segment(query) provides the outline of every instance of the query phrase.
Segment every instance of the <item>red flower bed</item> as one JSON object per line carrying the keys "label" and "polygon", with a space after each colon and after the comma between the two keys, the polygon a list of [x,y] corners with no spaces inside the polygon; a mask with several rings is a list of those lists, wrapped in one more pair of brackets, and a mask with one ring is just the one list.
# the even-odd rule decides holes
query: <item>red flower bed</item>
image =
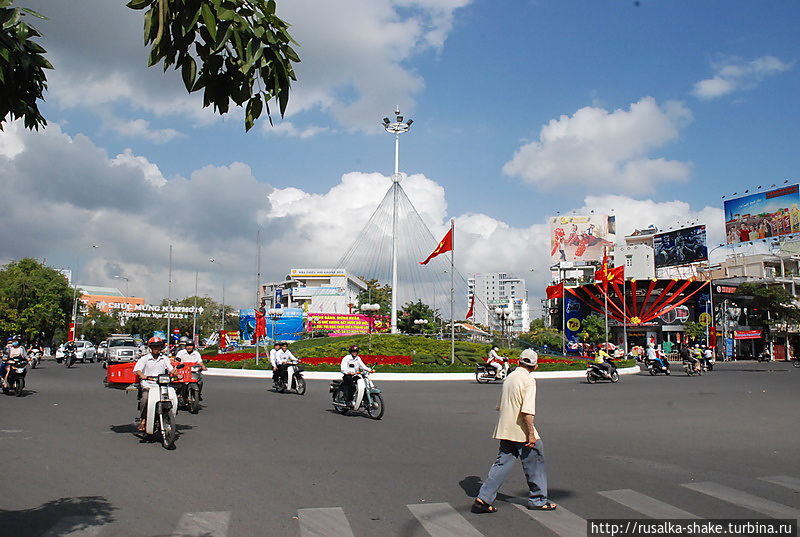
{"label": "red flower bed", "polygon": [[[361,355],[362,360],[366,363],[369,364],[377,363],[379,365],[412,365],[412,360],[411,356],[389,356],[367,355]],[[300,358],[300,362],[313,365],[324,364],[340,365],[342,357],[316,357],[314,358]]]}
{"label": "red flower bed", "polygon": [[[237,353],[229,353],[213,355],[205,355],[202,357],[206,360],[215,361],[227,361],[225,362],[241,361],[254,358],[256,353],[239,352]],[[264,354],[260,354],[260,356],[264,356]]]}

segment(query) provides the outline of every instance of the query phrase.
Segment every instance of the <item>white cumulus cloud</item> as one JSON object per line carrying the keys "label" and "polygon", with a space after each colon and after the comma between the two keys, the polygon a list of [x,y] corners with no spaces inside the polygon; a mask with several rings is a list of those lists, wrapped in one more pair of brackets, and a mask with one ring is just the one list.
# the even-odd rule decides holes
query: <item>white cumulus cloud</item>
{"label": "white cumulus cloud", "polygon": [[699,81],[694,85],[693,94],[700,99],[709,100],[721,97],[735,91],[751,89],[758,85],[765,78],[785,72],[793,67],[793,63],[786,62],[774,56],[764,56],[748,61],[738,58],[730,58],[717,62],[713,66],[714,75],[710,78]]}
{"label": "white cumulus cloud", "polygon": [[504,173],[535,185],[547,188],[576,185],[589,189],[608,191],[616,190],[634,193],[647,193],[660,183],[685,181],[689,177],[690,163],[650,157],[651,152],[679,138],[681,128],[693,120],[691,112],[683,103],[670,101],[660,107],[653,97],[645,97],[630,106],[629,110],[619,109],[611,111],[596,107],[583,107],[570,116],[564,115],[541,127],[538,140],[523,144],[503,167]]}

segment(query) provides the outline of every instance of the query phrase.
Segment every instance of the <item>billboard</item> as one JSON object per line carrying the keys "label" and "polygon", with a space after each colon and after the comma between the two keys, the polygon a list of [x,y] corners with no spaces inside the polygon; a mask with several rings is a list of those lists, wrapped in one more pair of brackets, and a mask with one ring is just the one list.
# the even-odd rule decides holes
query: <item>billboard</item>
{"label": "billboard", "polygon": [[708,259],[708,251],[706,241],[706,225],[699,225],[691,227],[662,233],[655,234],[653,239],[655,264],[656,268],[684,265]]}
{"label": "billboard", "polygon": [[604,247],[614,246],[615,220],[607,215],[570,215],[550,217],[551,249],[551,259],[552,263],[582,261],[601,261],[604,254]]}
{"label": "billboard", "polygon": [[724,204],[727,244],[733,244],[753,241],[766,238],[792,234],[800,232],[800,193],[797,184],[769,191],[761,192],[725,201]]}

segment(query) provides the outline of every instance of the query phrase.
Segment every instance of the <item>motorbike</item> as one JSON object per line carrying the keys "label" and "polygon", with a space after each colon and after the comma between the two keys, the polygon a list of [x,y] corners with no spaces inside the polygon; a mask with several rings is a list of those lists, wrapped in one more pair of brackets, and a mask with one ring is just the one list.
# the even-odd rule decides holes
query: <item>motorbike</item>
{"label": "motorbike", "polygon": [[503,381],[508,370],[508,361],[506,358],[504,361],[503,375],[498,375],[498,371],[488,362],[480,363],[476,364],[475,376],[478,383],[488,383],[494,381]]}
{"label": "motorbike", "polygon": [[367,372],[361,372],[357,376],[355,395],[355,400],[351,407],[350,402],[345,400],[344,386],[341,380],[335,380],[330,383],[330,391],[334,408],[339,414],[346,414],[350,409],[358,412],[365,410],[370,418],[378,420],[383,417],[385,409],[385,405],[381,394],[381,390],[375,387]]}
{"label": "motorbike", "polygon": [[[144,433],[144,438],[151,441],[159,440],[164,448],[170,450],[175,449],[176,429],[175,415],[177,411],[178,402],[176,393],[172,385],[176,378],[168,374],[163,374],[153,377],[147,377],[147,380],[156,381],[157,388],[151,388],[147,403],[146,426]],[[138,390],[138,410],[141,412],[143,402],[142,398],[143,390],[140,383]],[[182,363],[175,367],[179,369],[184,367]]]}
{"label": "motorbike", "polygon": [[63,352],[63,357],[62,362],[67,368],[71,368],[74,364],[77,359],[76,351],[73,349],[65,349]]}
{"label": "motorbike", "polygon": [[650,359],[646,358],[644,363],[646,367],[649,374],[654,376],[660,373],[667,375],[671,374],[668,362],[664,359]]}
{"label": "motorbike", "polygon": [[800,368],[800,358],[797,358],[793,360],[793,367],[798,368]]}
{"label": "motorbike", "polygon": [[712,371],[714,366],[715,361],[713,357],[709,358],[704,357],[700,359],[702,371]]}
{"label": "motorbike", "polygon": [[767,362],[771,361],[772,358],[770,354],[768,349],[766,349],[760,353],[757,357],[757,362],[763,362],[761,361]]}
{"label": "motorbike", "polygon": [[275,382],[275,388],[278,393],[284,393],[289,390],[295,390],[298,395],[304,395],[306,392],[306,382],[302,374],[304,368],[296,361],[286,362],[286,371],[285,369],[286,380],[281,375]]}
{"label": "motorbike", "polygon": [[8,370],[7,384],[3,386],[2,390],[5,395],[12,394],[18,397],[22,396],[25,386],[25,380],[28,362],[26,358],[13,358],[6,362]]}
{"label": "motorbike", "polygon": [[191,365],[189,370],[181,376],[177,377],[172,386],[176,393],[179,409],[188,409],[190,413],[195,414],[199,413],[200,403],[200,388],[199,383],[202,378],[201,366],[197,365]]}
{"label": "motorbike", "polygon": [[29,361],[32,369],[34,369],[38,366],[41,361],[43,354],[41,350],[37,349],[33,349],[29,354]]}
{"label": "motorbike", "polygon": [[687,360],[683,360],[683,364],[684,370],[688,376],[692,376],[696,375],[701,376],[702,374],[702,363],[700,369],[698,370],[695,369],[693,362]]}
{"label": "motorbike", "polygon": [[619,382],[619,375],[616,367],[612,360],[606,359],[604,362],[611,365],[611,370],[608,375],[596,362],[589,362],[586,373],[587,381],[589,383],[595,383],[602,380],[609,380],[613,383]]}

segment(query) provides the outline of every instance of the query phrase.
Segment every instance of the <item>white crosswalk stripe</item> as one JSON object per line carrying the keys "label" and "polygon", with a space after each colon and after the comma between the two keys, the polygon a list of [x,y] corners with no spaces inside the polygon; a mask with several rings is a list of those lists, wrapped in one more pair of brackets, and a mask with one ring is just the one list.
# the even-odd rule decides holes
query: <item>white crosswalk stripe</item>
{"label": "white crosswalk stripe", "polygon": [[518,508],[524,512],[529,516],[561,537],[585,537],[587,533],[587,525],[586,520],[576,515],[560,505],[553,511],[528,510],[525,505],[513,504]]}
{"label": "white crosswalk stripe", "polygon": [[65,517],[61,519],[41,537],[97,537],[103,526],[97,525],[96,517],[86,516],[73,516],[71,517]]}
{"label": "white crosswalk stripe", "polygon": [[483,537],[483,535],[476,529],[448,503],[419,504],[407,505],[407,507],[428,533],[432,537]]}
{"label": "white crosswalk stripe", "polygon": [[711,482],[700,482],[684,484],[682,486],[695,491],[774,518],[785,519],[795,519],[800,518],[800,510],[738,490],[715,483]]}
{"label": "white crosswalk stripe", "polygon": [[630,489],[619,489],[621,490],[600,491],[599,494],[646,516],[651,518],[674,519],[689,519],[700,518],[695,515],[666,503]]}
{"label": "white crosswalk stripe", "polygon": [[770,476],[766,477],[760,477],[759,479],[770,483],[785,487],[795,492],[800,492],[800,479],[795,477],[787,476]]}
{"label": "white crosswalk stripe", "polygon": [[231,515],[231,512],[196,512],[192,513],[184,513],[179,521],[174,533],[174,537],[226,537]]}
{"label": "white crosswalk stripe", "polygon": [[341,507],[334,507],[332,508],[311,508],[298,510],[301,537],[354,537],[351,527]]}

